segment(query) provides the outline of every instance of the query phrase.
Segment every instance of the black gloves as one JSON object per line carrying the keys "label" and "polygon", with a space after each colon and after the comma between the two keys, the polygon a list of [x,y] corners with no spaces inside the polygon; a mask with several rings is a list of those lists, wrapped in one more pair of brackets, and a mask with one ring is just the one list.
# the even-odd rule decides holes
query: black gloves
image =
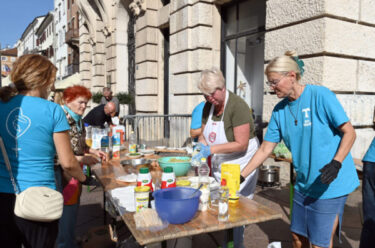
{"label": "black gloves", "polygon": [[322,172],[321,173],[321,182],[324,184],[329,184],[336,178],[341,167],[341,163],[335,160],[333,160],[318,171]]}
{"label": "black gloves", "polygon": [[85,181],[81,182],[83,184],[81,185],[94,186],[100,186],[99,182],[94,178],[95,177],[85,175],[86,178]]}
{"label": "black gloves", "polygon": [[245,179],[241,174],[240,176],[240,184],[242,184],[245,180]]}

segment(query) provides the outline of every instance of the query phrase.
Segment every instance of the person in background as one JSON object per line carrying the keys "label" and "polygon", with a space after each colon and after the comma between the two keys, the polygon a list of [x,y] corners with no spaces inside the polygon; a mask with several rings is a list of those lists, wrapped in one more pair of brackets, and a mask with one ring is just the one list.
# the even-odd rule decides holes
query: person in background
{"label": "person in background", "polygon": [[[56,151],[60,158],[60,162],[65,171],[82,183],[90,184],[93,179],[85,176],[71,149],[69,138],[69,125],[60,106],[46,99],[53,88],[57,69],[47,58],[36,54],[28,54],[18,58],[11,73],[11,79],[13,83],[0,89],[0,134],[3,139],[17,185],[21,192],[32,186],[43,186],[56,189],[54,170],[54,158]],[[0,210],[1,214],[0,229],[1,246],[14,248],[29,247],[34,248],[39,247],[54,248],[58,230],[58,220],[50,222],[42,222],[32,221],[15,216],[14,212],[15,194],[2,154],[0,154]]]}
{"label": "person in background", "polygon": [[55,91],[53,97],[53,102],[55,102],[57,104],[62,106],[63,104],[63,92],[61,91]]}
{"label": "person in background", "polygon": [[115,96],[113,96],[113,94],[110,88],[108,87],[104,87],[103,90],[103,95],[101,99],[100,104],[107,104],[108,102],[112,102],[114,103],[116,108],[116,112],[114,116],[118,116],[119,114],[119,101],[117,97]]}
{"label": "person in background", "polygon": [[203,110],[205,103],[205,101],[203,101],[197,105],[193,110],[192,114],[192,118],[190,128],[190,136],[195,140],[193,141],[198,141],[198,138],[201,134],[202,128],[202,118]]}
{"label": "person in background", "polygon": [[[211,156],[211,162],[212,174],[219,183],[221,182],[221,164],[225,163],[240,164],[241,171],[258,149],[259,143],[254,131],[254,124],[250,109],[246,102],[241,98],[226,89],[225,84],[225,80],[221,71],[215,67],[210,70],[206,70],[202,71],[200,81],[198,85],[201,92],[205,95],[207,102],[204,106],[202,120],[202,132],[199,139],[200,152],[192,158],[198,160],[203,157]],[[255,191],[257,179],[257,169],[241,181],[240,190],[240,194],[251,199]],[[234,243],[235,247],[243,247],[243,241],[244,227],[234,228]],[[223,247],[226,247],[226,241],[224,241]]]}
{"label": "person in background", "polygon": [[265,72],[268,79],[267,83],[274,91],[278,98],[284,98],[274,107],[264,140],[259,149],[241,173],[244,178],[251,173],[267,159],[277,144],[281,139],[292,153],[293,165],[297,173],[294,189],[293,208],[291,219],[291,229],[293,240],[293,247],[310,247],[310,242],[313,248],[322,247],[332,247],[332,241],[336,229],[340,233],[344,207],[348,194],[354,191],[359,186],[359,181],[350,151],[356,136],[355,132],[343,108],[333,93],[325,87],[314,85],[303,85],[299,82],[304,72],[304,62],[298,58],[295,52],[288,51],[282,56],[274,58],[267,66]]}
{"label": "person in background", "polygon": [[[363,211],[363,217],[364,221],[360,240],[360,248],[369,248],[374,246],[375,242],[375,180],[375,138],[374,138],[363,159],[363,174],[362,189],[363,205],[362,203]],[[375,128],[375,118],[374,120],[374,130]]]}
{"label": "person in background", "polygon": [[104,124],[107,123],[108,125],[112,125],[112,122],[111,117],[114,117],[116,109],[115,104],[112,102],[108,102],[106,105],[102,104],[97,106],[91,110],[90,111],[83,119],[84,123],[86,123],[92,126],[99,126],[104,129]]}
{"label": "person in background", "polygon": [[[64,105],[62,106],[70,128],[69,134],[70,136],[70,142],[75,156],[81,165],[91,166],[99,162],[99,158],[105,161],[107,160],[107,154],[99,150],[90,148],[85,142],[86,134],[82,119],[82,116],[86,108],[88,102],[92,96],[91,92],[84,86],[76,85],[63,90],[63,100]],[[77,180],[64,171],[61,166],[57,166],[56,173],[57,182],[61,184],[60,188],[64,198],[64,203],[63,214],[59,222],[59,230],[57,240],[57,248],[73,248],[78,247],[76,243],[75,232],[76,221],[78,212],[79,203],[82,187],[78,180]],[[95,156],[87,155],[88,154],[96,155]]]}

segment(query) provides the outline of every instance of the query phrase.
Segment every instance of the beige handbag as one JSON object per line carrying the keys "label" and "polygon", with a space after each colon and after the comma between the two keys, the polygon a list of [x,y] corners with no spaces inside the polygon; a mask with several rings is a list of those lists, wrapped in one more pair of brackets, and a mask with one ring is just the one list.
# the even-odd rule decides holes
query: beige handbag
{"label": "beige handbag", "polygon": [[20,193],[18,189],[14,178],[12,174],[10,163],[5,147],[3,140],[0,135],[0,144],[4,160],[8,170],[16,195],[16,199],[14,211],[15,215],[22,218],[29,220],[43,222],[50,222],[58,219],[62,216],[63,206],[63,197],[61,193],[57,191],[47,187],[30,187],[22,192]]}

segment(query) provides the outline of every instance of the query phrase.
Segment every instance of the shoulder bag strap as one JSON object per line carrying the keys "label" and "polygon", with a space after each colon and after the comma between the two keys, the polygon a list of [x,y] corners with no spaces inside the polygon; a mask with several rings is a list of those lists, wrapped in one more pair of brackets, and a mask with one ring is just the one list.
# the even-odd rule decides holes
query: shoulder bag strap
{"label": "shoulder bag strap", "polygon": [[19,191],[17,187],[16,182],[13,176],[11,168],[10,163],[5,147],[2,137],[0,135],[0,145],[2,152],[2,156],[3,154],[4,161],[6,165],[12,182],[14,190],[16,194],[19,194]]}

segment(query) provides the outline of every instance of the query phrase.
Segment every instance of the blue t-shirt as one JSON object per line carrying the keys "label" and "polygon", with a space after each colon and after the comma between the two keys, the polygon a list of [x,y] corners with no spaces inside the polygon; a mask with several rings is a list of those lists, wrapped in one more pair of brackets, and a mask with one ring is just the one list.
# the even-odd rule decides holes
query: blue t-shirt
{"label": "blue t-shirt", "polygon": [[205,101],[203,101],[194,108],[192,113],[192,117],[190,129],[198,129],[202,127],[202,119],[204,104],[205,106]]}
{"label": "blue t-shirt", "polygon": [[375,162],[375,138],[374,138],[363,159],[363,161],[371,162]]}
{"label": "blue t-shirt", "polygon": [[[292,154],[294,167],[297,173],[295,189],[304,194],[314,198],[327,199],[342,196],[350,193],[359,185],[359,181],[351,154],[349,153],[343,162],[337,178],[329,185],[321,184],[319,168],[321,169],[333,159],[341,142],[342,135],[338,128],[341,125],[349,121],[347,115],[333,92],[322,86],[307,85],[299,98],[295,101],[291,102],[286,98],[279,102],[274,109],[268,127],[267,132],[264,139],[270,142],[278,143],[282,139]],[[295,124],[295,119],[297,119],[297,127]]]}
{"label": "blue t-shirt", "polygon": [[[13,97],[7,102],[0,101],[0,133],[4,141],[8,155],[12,168],[12,173],[21,192],[31,186],[45,186],[55,189],[54,164],[54,157],[56,153],[53,137],[53,133],[58,132],[65,131],[70,129],[64,113],[61,107],[54,103],[38,97],[18,95]],[[0,192],[9,193],[14,193],[13,186],[7,169],[2,154],[0,154]]]}

